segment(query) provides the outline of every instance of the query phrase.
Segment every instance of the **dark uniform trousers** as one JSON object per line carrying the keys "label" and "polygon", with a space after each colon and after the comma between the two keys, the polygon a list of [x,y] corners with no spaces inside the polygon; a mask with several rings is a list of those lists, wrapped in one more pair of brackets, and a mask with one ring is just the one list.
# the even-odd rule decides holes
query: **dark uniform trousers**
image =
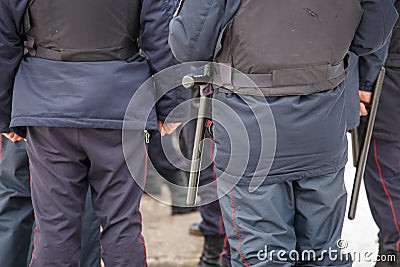
{"label": "dark uniform trousers", "polygon": [[[346,191],[343,178],[344,168],[338,172],[305,179],[260,186],[255,192],[249,194],[248,186],[219,183],[219,191],[223,196],[220,201],[232,257],[230,265],[236,267],[243,266],[309,266],[345,266],[350,267],[352,264],[350,255],[342,255],[337,243],[340,238],[346,204]],[[228,194],[226,192],[225,186],[227,186]],[[263,216],[267,212],[268,217]]]}
{"label": "dark uniform trousers", "polygon": [[[165,154],[159,131],[154,131],[150,140],[148,147],[148,154],[150,161],[154,168],[166,181],[171,193],[171,204],[175,206],[186,206],[186,197],[187,191],[188,179],[184,172],[179,169],[175,164],[171,163]],[[148,177],[146,187],[151,194],[151,191],[157,191],[155,187],[161,187],[161,181],[154,179],[158,179],[157,176]],[[171,138],[171,135],[162,138]],[[167,151],[176,152],[172,149]],[[169,157],[172,155],[168,155]]]}
{"label": "dark uniform trousers", "polygon": [[32,226],[34,222],[34,214],[31,201],[30,186],[30,180],[28,160],[26,153],[25,141],[14,143],[1,135],[1,151],[0,176],[0,266],[5,267],[26,267],[28,262],[28,254],[31,241]]}
{"label": "dark uniform trousers", "polygon": [[[85,206],[85,200],[89,185],[91,190],[94,210],[103,228],[100,239],[102,258],[106,266],[146,266],[145,245],[141,233],[141,216],[139,208],[142,191],[133,178],[144,179],[144,170],[145,154],[144,137],[142,131],[130,131],[127,152],[122,150],[122,130],[69,128],[28,127],[27,148],[31,163],[32,185],[32,199],[36,214],[36,235],[34,241],[34,252],[31,266],[35,267],[44,266],[79,266],[79,256],[81,252],[82,217]],[[130,165],[129,170],[124,157],[124,152],[128,160],[137,164],[137,169]]]}
{"label": "dark uniform trousers", "polygon": [[[31,239],[32,227],[34,224],[34,215],[31,198],[29,167],[25,141],[14,143],[5,138],[1,137],[0,186],[0,266],[5,267],[27,267],[30,260],[32,249]],[[83,225],[82,248],[81,267],[98,267],[100,263],[99,222],[93,211],[90,194],[89,192],[86,202],[86,206]]]}
{"label": "dark uniform trousers", "polygon": [[[199,187],[200,185],[199,194],[201,198],[203,196],[202,200],[205,204],[200,206],[199,208],[202,220],[199,226],[204,236],[208,236],[221,237],[225,235],[225,230],[219,202],[217,195],[217,189],[215,181],[217,179],[213,170],[213,164],[202,171],[200,176]],[[207,199],[210,195],[212,197],[212,201],[208,201]],[[204,186],[204,188],[201,187]]]}
{"label": "dark uniform trousers", "polygon": [[400,251],[400,165],[400,142],[374,138],[371,142],[365,171],[364,180],[370,207],[373,217],[380,230],[379,235],[380,245],[386,250]]}

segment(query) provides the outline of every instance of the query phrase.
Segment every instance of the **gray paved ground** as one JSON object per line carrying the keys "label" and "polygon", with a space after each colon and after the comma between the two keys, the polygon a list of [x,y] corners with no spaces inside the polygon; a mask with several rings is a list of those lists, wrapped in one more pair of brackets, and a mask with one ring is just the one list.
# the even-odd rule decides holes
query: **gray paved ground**
{"label": "gray paved ground", "polygon": [[[188,235],[187,231],[188,227],[191,223],[200,221],[200,217],[198,213],[193,213],[189,215],[171,216],[169,207],[147,196],[142,199],[142,208],[144,227],[144,234],[147,245],[149,267],[195,267],[201,252],[202,242],[202,238]],[[343,233],[343,239],[347,241],[348,247],[348,251],[356,255],[360,255],[360,261],[357,258],[353,266],[358,267],[369,267],[375,265],[363,256],[366,253],[374,253],[370,258],[373,258],[377,250],[376,236],[377,234],[377,228],[371,217],[366,198],[364,189],[362,189],[356,220],[350,222],[346,217]],[[346,182],[347,190],[351,192],[354,174],[354,169],[349,163],[346,170]],[[168,198],[168,193],[165,187],[161,198]]]}
{"label": "gray paved ground", "polygon": [[200,216],[198,212],[192,213],[186,215],[170,216],[171,211],[170,207],[153,199],[149,196],[145,196],[142,201],[143,231],[145,238],[148,256],[148,263],[149,267],[195,267],[200,256],[203,238],[189,235],[188,232],[188,227],[191,223],[200,221]]}

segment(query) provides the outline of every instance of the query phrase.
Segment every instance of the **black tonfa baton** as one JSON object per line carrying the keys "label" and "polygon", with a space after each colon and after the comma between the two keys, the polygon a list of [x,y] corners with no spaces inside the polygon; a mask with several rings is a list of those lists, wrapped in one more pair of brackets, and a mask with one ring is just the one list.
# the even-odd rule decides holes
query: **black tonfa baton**
{"label": "black tonfa baton", "polygon": [[371,106],[368,117],[367,123],[364,130],[363,136],[360,147],[358,147],[358,130],[357,128],[352,131],[353,152],[358,152],[358,154],[353,155],[353,164],[356,165],[356,170],[349,209],[348,218],[352,221],[355,217],[360,189],[362,179],[364,175],[366,164],[371,139],[380,98],[384,79],[385,75],[385,68],[381,68],[376,84],[373,95]]}
{"label": "black tonfa baton", "polygon": [[180,0],[179,3],[179,4],[173,16],[174,18],[179,15],[183,7],[183,5],[185,1],[186,0]]}
{"label": "black tonfa baton", "polygon": [[200,90],[200,100],[198,112],[195,136],[191,164],[189,182],[187,200],[187,205],[192,206],[196,204],[197,195],[198,191],[199,179],[201,168],[202,144],[202,140],[204,139],[205,131],[205,124],[210,106],[210,100],[209,96],[212,91],[212,87],[210,83],[211,77],[212,68],[211,64],[207,64],[204,68],[204,75],[188,75],[183,78],[182,83],[185,88],[190,89]]}

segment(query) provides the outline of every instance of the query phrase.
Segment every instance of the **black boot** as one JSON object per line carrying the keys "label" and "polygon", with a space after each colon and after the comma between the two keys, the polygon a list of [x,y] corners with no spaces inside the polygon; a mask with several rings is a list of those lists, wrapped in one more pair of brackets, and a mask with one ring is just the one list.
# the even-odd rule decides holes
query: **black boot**
{"label": "black boot", "polygon": [[231,267],[231,263],[230,260],[226,259],[228,258],[222,257],[221,259],[222,267]]}
{"label": "black boot", "polygon": [[197,207],[184,207],[176,206],[172,206],[171,211],[171,215],[173,216],[177,215],[181,215],[190,213],[195,212],[198,210]]}
{"label": "black boot", "polygon": [[190,235],[197,236],[203,236],[203,233],[200,228],[200,223],[194,223],[189,226],[189,231],[188,231]]}
{"label": "black boot", "polygon": [[205,239],[202,256],[201,255],[200,261],[198,265],[198,267],[218,267],[222,266],[220,256],[221,252],[222,253],[224,242],[224,237],[212,237],[206,236]]}

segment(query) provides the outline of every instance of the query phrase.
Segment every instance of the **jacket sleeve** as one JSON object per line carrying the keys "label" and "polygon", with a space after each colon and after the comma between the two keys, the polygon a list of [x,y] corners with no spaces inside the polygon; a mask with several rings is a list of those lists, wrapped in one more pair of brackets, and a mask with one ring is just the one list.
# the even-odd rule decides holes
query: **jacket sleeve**
{"label": "jacket sleeve", "polygon": [[397,11],[396,11],[393,0],[360,0],[360,3],[363,10],[363,15],[352,43],[350,50],[359,56],[370,54],[380,49],[387,41],[398,17]]}
{"label": "jacket sleeve", "polygon": [[27,0],[0,0],[0,132],[9,132],[11,131],[9,127],[11,116],[12,100],[13,88],[16,72],[23,56],[23,46],[22,27],[23,19],[27,4]]}
{"label": "jacket sleeve", "polygon": [[373,88],[381,68],[383,67],[387,57],[390,42],[388,41],[382,48],[377,51],[373,53],[359,58],[359,76],[360,90],[365,91],[369,91],[369,92],[373,91]]}
{"label": "jacket sleeve", "polygon": [[186,0],[181,1],[182,5],[180,12],[170,23],[170,28],[169,43],[174,54],[177,59],[182,62],[197,61],[207,61],[212,60],[216,44],[223,25],[226,1],[220,0],[209,0],[205,1],[193,0]]}
{"label": "jacket sleeve", "polygon": [[[142,0],[141,21],[141,29],[140,44],[142,52],[144,53],[151,68],[152,74],[156,74],[164,69],[177,64],[178,62],[173,55],[168,44],[169,24],[177,5],[175,0]],[[188,98],[188,91],[182,87],[178,87],[165,94],[156,104],[156,110],[158,119],[164,121],[173,108]]]}

